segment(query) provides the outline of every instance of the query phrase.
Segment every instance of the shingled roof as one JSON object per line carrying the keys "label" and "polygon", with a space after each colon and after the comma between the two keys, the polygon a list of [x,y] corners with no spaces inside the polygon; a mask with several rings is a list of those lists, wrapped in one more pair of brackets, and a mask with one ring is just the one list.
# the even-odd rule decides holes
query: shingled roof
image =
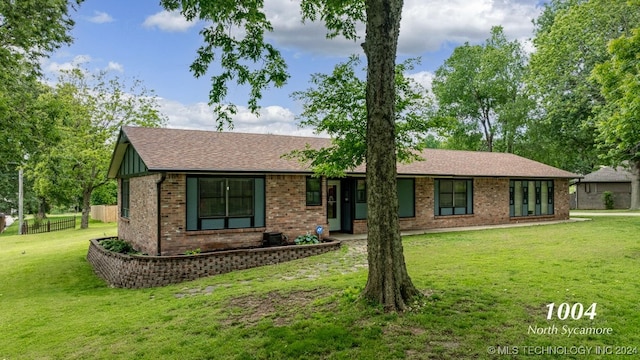
{"label": "shingled roof", "polygon": [[613,167],[603,166],[598,170],[594,172],[588,174],[579,182],[631,182],[632,176],[631,172],[623,167],[611,168]]}
{"label": "shingled roof", "polygon": [[[307,144],[314,148],[318,148],[330,145],[330,139],[322,138],[228,132],[221,132],[159,128],[124,127],[121,131],[111,162],[109,177],[116,177],[126,147],[132,145],[150,171],[185,172],[212,172],[225,173],[240,172],[263,173],[311,173],[309,167],[295,160],[283,159],[282,155],[296,149],[304,149]],[[578,178],[578,175],[512,154],[504,153],[425,149],[420,155],[424,160],[398,166],[398,175],[431,176],[474,177],[562,178]],[[366,170],[363,165],[347,173],[352,174],[364,174]]]}

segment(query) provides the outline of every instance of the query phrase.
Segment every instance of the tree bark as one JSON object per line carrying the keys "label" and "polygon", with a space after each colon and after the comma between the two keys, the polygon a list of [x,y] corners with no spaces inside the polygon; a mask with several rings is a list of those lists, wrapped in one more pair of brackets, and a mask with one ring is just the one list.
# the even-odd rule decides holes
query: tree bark
{"label": "tree bark", "polygon": [[397,181],[394,104],[395,100],[395,61],[403,0],[366,0],[367,21],[365,42],[363,46],[368,61],[367,74],[367,149],[366,162],[367,166],[368,238],[368,258],[369,270],[367,283],[362,295],[368,299],[383,305],[386,311],[402,311],[406,309],[408,300],[419,294],[407,273],[400,233],[398,214]]}
{"label": "tree bark", "polygon": [[90,201],[91,197],[92,190],[87,190],[86,188],[83,192],[82,209],[81,224],[80,228],[83,229],[87,229],[89,224],[89,218],[91,207]]}
{"label": "tree bark", "polygon": [[630,161],[630,171],[632,175],[631,182],[631,196],[630,209],[635,210],[640,210],[640,160],[637,161]]}

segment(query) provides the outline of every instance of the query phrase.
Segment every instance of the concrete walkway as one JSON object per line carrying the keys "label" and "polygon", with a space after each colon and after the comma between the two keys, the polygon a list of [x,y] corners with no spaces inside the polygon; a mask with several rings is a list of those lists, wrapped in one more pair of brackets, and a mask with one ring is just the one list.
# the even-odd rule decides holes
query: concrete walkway
{"label": "concrete walkway", "polygon": [[[571,218],[568,220],[535,222],[530,222],[511,224],[507,224],[480,226],[459,227],[447,228],[428,229],[420,230],[402,231],[401,234],[403,236],[450,232],[471,231],[480,230],[509,228],[533,226],[538,226],[585,221],[591,220],[584,218]],[[367,238],[367,234],[351,234],[338,233],[334,234],[331,234],[329,238],[331,238],[342,241],[349,240],[362,240]]]}
{"label": "concrete walkway", "polygon": [[640,216],[640,212],[587,212],[575,211],[571,211],[570,214],[572,216]]}

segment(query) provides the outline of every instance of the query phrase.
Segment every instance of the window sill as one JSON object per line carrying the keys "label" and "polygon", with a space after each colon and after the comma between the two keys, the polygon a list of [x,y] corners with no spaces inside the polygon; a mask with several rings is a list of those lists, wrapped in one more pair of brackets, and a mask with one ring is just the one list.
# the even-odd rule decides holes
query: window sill
{"label": "window sill", "polygon": [[469,218],[475,216],[475,214],[453,214],[449,215],[436,215],[435,214],[434,219],[438,220],[439,219],[461,218]]}
{"label": "window sill", "polygon": [[121,217],[119,219],[120,222],[129,223],[130,223],[130,219],[129,218]]}
{"label": "window sill", "polygon": [[262,227],[258,228],[248,228],[228,229],[206,230],[190,230],[185,232],[186,236],[201,235],[210,235],[223,234],[246,233],[262,233],[266,231],[266,227]]}
{"label": "window sill", "polygon": [[510,216],[510,220],[529,219],[544,219],[553,218],[557,215],[553,214],[550,215],[546,214],[548,215],[532,215],[514,216]]}

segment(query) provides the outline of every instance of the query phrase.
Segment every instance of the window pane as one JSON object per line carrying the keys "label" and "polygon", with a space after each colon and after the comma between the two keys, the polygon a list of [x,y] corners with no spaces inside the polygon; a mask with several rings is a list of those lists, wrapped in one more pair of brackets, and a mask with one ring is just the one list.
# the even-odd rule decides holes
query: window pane
{"label": "window pane", "polygon": [[454,184],[454,192],[457,193],[466,193],[466,181],[455,181]]}
{"label": "window pane", "polygon": [[205,217],[210,217],[225,216],[225,205],[224,198],[201,198],[200,203],[200,217],[204,218]]}
{"label": "window pane", "polygon": [[453,207],[453,194],[449,193],[441,193],[440,196],[440,206],[441,208],[446,207]]}
{"label": "window pane", "polygon": [[321,184],[321,179],[319,178],[313,178],[309,177],[308,179],[307,177],[307,191],[310,192],[315,192],[320,191]]}
{"label": "window pane", "polygon": [[251,216],[253,213],[253,190],[254,188],[252,179],[228,179],[228,216]]}
{"label": "window pane", "polygon": [[201,178],[199,186],[200,199],[199,208],[199,213],[201,218],[208,217],[225,216],[226,210],[225,192],[226,188],[225,179],[205,178]]}
{"label": "window pane", "polygon": [[453,192],[453,181],[450,181],[440,180],[440,192],[443,193],[449,193]]}
{"label": "window pane", "polygon": [[200,198],[205,197],[207,198],[212,197],[219,198],[224,197],[224,193],[225,179],[217,179],[201,178],[200,181]]}
{"label": "window pane", "polygon": [[321,178],[316,178],[306,177],[306,205],[321,205]]}
{"label": "window pane", "polygon": [[514,181],[514,215],[517,216],[522,216],[523,202],[523,191],[522,182],[520,181]]}
{"label": "window pane", "polygon": [[130,179],[123,179],[121,185],[122,185],[121,192],[121,212],[120,216],[124,217],[125,218],[129,218],[130,199],[129,180]]}
{"label": "window pane", "polygon": [[228,179],[228,187],[229,197],[243,197],[252,196],[253,192],[253,179]]}
{"label": "window pane", "polygon": [[531,215],[535,215],[536,194],[535,187],[535,182],[533,181],[529,181],[528,184],[528,214]]}
{"label": "window pane", "polygon": [[366,203],[366,181],[361,179],[360,179],[356,181],[356,202],[361,203]]}
{"label": "window pane", "polygon": [[548,214],[548,183],[544,180],[541,184],[541,213],[545,215]]}
{"label": "window pane", "polygon": [[466,192],[457,192],[455,193],[454,202],[454,206],[457,207],[462,207],[466,208]]}
{"label": "window pane", "polygon": [[236,197],[238,198],[229,198],[229,212],[228,216],[252,216],[253,203],[252,198]]}

